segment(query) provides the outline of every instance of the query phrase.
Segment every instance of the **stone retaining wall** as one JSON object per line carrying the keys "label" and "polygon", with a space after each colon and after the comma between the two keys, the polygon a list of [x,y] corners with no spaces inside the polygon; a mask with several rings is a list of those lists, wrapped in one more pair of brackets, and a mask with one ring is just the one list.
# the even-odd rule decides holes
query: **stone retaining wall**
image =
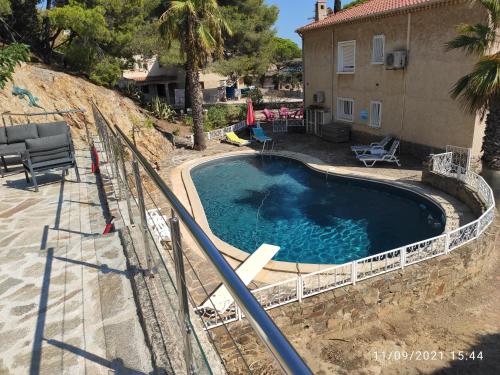
{"label": "stone retaining wall", "polygon": [[[300,342],[300,337],[305,335],[309,338],[323,334],[330,329],[340,333],[344,330],[358,327],[364,324],[373,322],[397,309],[405,309],[445,298],[462,286],[475,283],[483,275],[488,273],[491,266],[489,257],[495,249],[495,240],[498,233],[498,220],[495,221],[480,238],[465,245],[449,254],[376,277],[348,286],[305,299],[300,303],[296,302],[269,311],[270,315],[291,342]],[[269,373],[269,366],[273,366],[271,358],[246,321],[246,320],[229,324],[229,328],[233,336],[240,345],[240,349],[249,363],[255,363],[259,368],[255,373],[264,368]],[[463,200],[474,210],[480,210],[480,204],[473,193],[453,180],[454,184],[447,179],[434,174],[425,174],[424,181],[432,185],[443,189]],[[213,330],[216,345],[220,348],[231,372],[237,374],[246,373],[236,351],[223,327]],[[301,348],[295,345],[300,355]]]}
{"label": "stone retaining wall", "polygon": [[435,188],[445,192],[457,198],[469,207],[475,216],[478,217],[487,209],[475,192],[470,189],[464,184],[451,177],[446,177],[424,170],[422,176],[422,182],[423,182]]}

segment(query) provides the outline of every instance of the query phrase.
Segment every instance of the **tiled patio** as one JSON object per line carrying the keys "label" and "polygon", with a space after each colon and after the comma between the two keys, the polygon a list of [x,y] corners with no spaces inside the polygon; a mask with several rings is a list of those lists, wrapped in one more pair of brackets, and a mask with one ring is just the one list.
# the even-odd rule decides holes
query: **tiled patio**
{"label": "tiled patio", "polygon": [[78,160],[82,182],[77,184],[72,170],[63,182],[60,173],[40,176],[40,192],[36,193],[25,180],[23,173],[10,173],[0,183],[0,374],[149,374],[152,370],[151,355],[146,345],[137,312],[119,234],[102,235],[105,223],[95,177],[90,170],[90,153],[79,151]]}

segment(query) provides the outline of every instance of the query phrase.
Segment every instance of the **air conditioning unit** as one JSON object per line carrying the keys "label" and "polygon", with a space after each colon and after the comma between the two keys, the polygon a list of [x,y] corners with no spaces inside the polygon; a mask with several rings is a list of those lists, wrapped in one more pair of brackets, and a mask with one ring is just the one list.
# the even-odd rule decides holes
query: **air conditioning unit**
{"label": "air conditioning unit", "polygon": [[313,95],[313,100],[314,104],[323,104],[325,101],[325,93],[321,91]]}
{"label": "air conditioning unit", "polygon": [[389,53],[387,53],[385,59],[385,68],[391,70],[403,69],[406,67],[407,63],[407,51],[403,50],[398,50],[400,51],[396,51]]}

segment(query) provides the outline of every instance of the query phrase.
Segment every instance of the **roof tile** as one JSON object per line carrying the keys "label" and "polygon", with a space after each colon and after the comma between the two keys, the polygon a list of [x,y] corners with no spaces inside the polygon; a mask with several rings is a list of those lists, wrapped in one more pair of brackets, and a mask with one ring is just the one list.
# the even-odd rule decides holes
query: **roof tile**
{"label": "roof tile", "polygon": [[322,20],[313,22],[298,29],[297,32],[302,32],[327,26],[342,23],[360,18],[401,10],[421,5],[425,5],[428,3],[435,3],[443,1],[441,0],[369,0],[361,4],[341,11],[331,15]]}

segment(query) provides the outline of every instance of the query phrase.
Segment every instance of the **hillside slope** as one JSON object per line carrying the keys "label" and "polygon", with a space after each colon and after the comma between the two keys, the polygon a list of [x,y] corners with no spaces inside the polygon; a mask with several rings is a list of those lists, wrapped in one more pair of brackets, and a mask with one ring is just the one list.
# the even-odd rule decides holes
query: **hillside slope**
{"label": "hillside slope", "polygon": [[[146,118],[147,114],[131,100],[114,91],[95,85],[84,79],[64,73],[54,71],[38,65],[25,64],[17,68],[13,78],[16,86],[29,90],[33,95],[39,98],[39,104],[48,111],[82,108],[86,110],[84,115],[76,114],[65,117],[70,125],[74,140],[79,146],[85,141],[84,116],[94,129],[94,121],[91,108],[91,101],[95,102],[109,122],[118,126],[129,136],[132,128],[132,121],[142,124]],[[139,133],[136,137],[139,148],[152,163],[159,162],[164,155],[172,150],[171,144],[158,132],[153,128],[142,127]],[[27,100],[21,100],[11,94],[13,83],[8,83],[0,93],[0,112],[24,113],[28,112],[33,113],[43,111],[35,107],[30,107]],[[27,122],[24,117],[15,117],[12,122],[19,123]],[[46,121],[45,117],[34,117],[32,122],[41,121]],[[47,119],[54,120],[54,116]]]}

